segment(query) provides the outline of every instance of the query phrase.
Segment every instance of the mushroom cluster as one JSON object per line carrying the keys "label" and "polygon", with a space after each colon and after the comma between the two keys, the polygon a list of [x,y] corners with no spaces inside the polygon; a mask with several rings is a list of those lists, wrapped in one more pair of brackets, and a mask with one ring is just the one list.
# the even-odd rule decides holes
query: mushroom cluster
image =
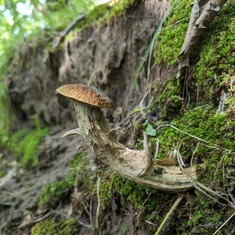
{"label": "mushroom cluster", "polygon": [[192,180],[195,180],[197,176],[195,167],[186,168],[183,172],[179,167],[173,166],[162,166],[153,161],[148,149],[147,139],[145,135],[144,150],[138,150],[130,149],[119,142],[113,130],[110,130],[109,126],[102,112],[101,108],[111,108],[113,104],[111,100],[104,93],[93,87],[82,84],[70,84],[61,86],[57,90],[58,93],[74,101],[74,104],[78,128],[66,132],[64,136],[75,134],[81,135],[85,142],[102,162],[107,165],[113,170],[126,177],[138,183],[148,185],[161,190],[176,191],[184,191],[193,187]]}

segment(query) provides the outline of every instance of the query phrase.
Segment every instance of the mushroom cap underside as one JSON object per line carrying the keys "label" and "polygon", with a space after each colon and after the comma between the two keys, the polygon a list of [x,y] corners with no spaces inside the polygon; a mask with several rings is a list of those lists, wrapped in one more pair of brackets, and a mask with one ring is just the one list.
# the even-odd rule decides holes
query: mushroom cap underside
{"label": "mushroom cap underside", "polygon": [[96,107],[103,108],[110,108],[114,105],[113,104],[109,97],[102,92],[97,89],[97,88],[83,84],[68,84],[60,87],[56,90],[58,93],[64,96],[72,99],[76,101],[82,102]]}

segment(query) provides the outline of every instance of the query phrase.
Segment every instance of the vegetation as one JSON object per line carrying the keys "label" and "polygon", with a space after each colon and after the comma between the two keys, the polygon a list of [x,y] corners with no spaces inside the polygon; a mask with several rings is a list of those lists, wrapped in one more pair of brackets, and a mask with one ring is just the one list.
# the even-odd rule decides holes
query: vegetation
{"label": "vegetation", "polygon": [[209,32],[207,37],[204,38],[203,45],[205,46],[202,46],[199,59],[195,66],[195,71],[196,83],[200,97],[208,99],[214,99],[216,95],[218,95],[225,86],[225,80],[234,75],[235,71],[234,65],[235,63],[235,50],[234,52],[235,44],[234,40],[235,36],[235,23],[233,19],[235,16],[234,7],[235,1],[231,0],[225,5],[220,14],[220,17],[216,18],[214,22],[212,23],[210,32]]}
{"label": "vegetation", "polygon": [[39,162],[38,155],[39,155],[39,151],[38,149],[41,139],[47,135],[48,133],[48,129],[46,128],[42,128],[40,125],[38,117],[37,116],[34,120],[35,128],[34,130],[24,129],[22,129],[14,133],[8,137],[4,137],[6,138],[4,144],[3,142],[3,147],[5,147],[9,150],[16,156],[16,160],[20,162],[21,166],[26,167],[34,167],[38,166]]}
{"label": "vegetation", "polygon": [[68,234],[72,235],[76,235],[78,232],[79,231],[78,228],[77,220],[75,219],[68,219],[57,222],[51,219],[47,219],[49,220],[44,220],[38,223],[34,226],[32,227],[31,232],[32,234],[37,235],[55,235],[53,234],[61,235]]}
{"label": "vegetation", "polygon": [[[234,163],[235,159],[235,138],[234,134],[235,126],[235,76],[234,65],[235,61],[234,42],[235,35],[234,6],[234,0],[230,0],[224,7],[217,19],[213,22],[207,35],[202,39],[202,43],[195,49],[189,72],[190,87],[186,87],[183,81],[172,78],[166,81],[164,88],[160,90],[152,83],[154,99],[148,112],[158,112],[160,117],[158,121],[147,120],[138,124],[137,137],[143,130],[148,134],[149,141],[152,145],[151,152],[155,151],[154,145],[158,139],[160,146],[157,157],[162,158],[168,155],[175,149],[179,150],[186,165],[205,162],[205,171],[199,181],[221,195],[229,196],[235,189],[233,183],[235,179]],[[85,158],[86,154],[82,153],[76,156],[70,166],[71,170],[68,176],[54,183],[48,183],[38,198],[38,207],[46,206],[54,208],[61,202],[69,198],[75,186],[80,187],[96,200],[96,188],[95,184],[97,177],[101,176],[100,187],[101,213],[106,213],[106,209],[111,206],[113,199],[118,204],[127,205],[138,213],[138,221],[146,221],[159,225],[175,198],[175,194],[164,192],[159,192],[153,189],[136,184],[114,173],[105,173],[101,170],[91,177],[86,169],[88,162]],[[177,218],[174,222],[175,234],[212,234],[225,219],[229,217],[232,213],[226,201],[221,201],[216,197],[212,200],[197,190],[185,194],[186,199],[177,213]],[[38,146],[42,138],[47,135],[48,129],[41,127],[37,118],[35,119],[34,130],[24,129],[18,131],[9,136],[10,111],[5,105],[7,98],[5,88],[0,88],[0,109],[5,112],[0,114],[0,126],[1,132],[0,139],[1,145],[8,148],[16,155],[19,162],[26,167],[39,165]],[[188,25],[190,10],[190,1],[180,0],[173,11],[157,41],[155,48],[155,63],[170,66],[176,63]],[[76,234],[78,230],[77,221],[73,219],[59,221],[48,219],[36,224],[31,230],[32,234]],[[98,23],[110,20],[117,15],[124,14],[126,8],[136,1],[122,1],[112,9],[105,4],[88,13],[88,17],[77,28],[79,30],[90,25],[96,19],[100,19]],[[49,5],[46,11],[55,11],[61,12],[43,21],[43,28],[55,27],[59,31],[69,24],[86,7],[77,9],[71,14],[71,9],[66,8],[68,21],[55,25],[57,17],[61,17],[63,2],[62,5]],[[33,30],[29,18],[25,17],[27,31],[26,36]],[[136,146],[142,149],[142,138],[136,140]],[[5,175],[4,166],[0,164],[0,176]],[[42,19],[44,12],[39,12],[35,20]],[[191,99],[186,98],[185,90],[190,90]],[[217,234],[227,234],[226,226]],[[155,226],[146,225],[148,230],[154,231]],[[0,51],[7,50],[12,47],[3,48],[3,44],[0,44]],[[220,96],[226,92],[227,98],[223,101]],[[128,233],[130,227],[126,226],[122,233]],[[223,105],[223,110],[218,110],[220,101]],[[15,17],[14,22],[20,22],[20,17]],[[41,24],[36,24],[36,28],[40,29]],[[4,40],[8,40],[10,36],[6,35]],[[13,33],[18,28],[12,28]]]}
{"label": "vegetation", "polygon": [[125,15],[126,10],[136,2],[138,1],[136,0],[120,0],[119,2],[112,7],[111,7],[107,4],[102,4],[95,7],[87,13],[86,18],[81,21],[76,27],[76,30],[72,32],[65,37],[68,39],[73,38],[77,31],[80,31],[92,25],[94,26],[95,25],[99,27],[105,24],[112,22],[113,18],[123,15]]}
{"label": "vegetation", "polygon": [[[111,200],[114,198],[118,201],[130,203],[130,205],[134,207],[135,210],[141,212],[141,219],[147,219],[145,220],[155,219],[160,220],[160,217],[152,214],[159,208],[163,205],[159,205],[159,201],[163,200],[167,201],[172,199],[175,195],[171,193],[167,193],[163,194],[161,192],[157,192],[155,189],[137,184],[118,175],[114,173],[108,173],[102,176],[100,186],[100,196],[102,205],[104,208],[110,205]],[[158,200],[155,199],[158,198]]]}
{"label": "vegetation", "polygon": [[[68,4],[67,1],[47,1],[47,3],[43,3],[39,0],[29,1],[20,1],[14,0],[12,1],[5,1],[1,2],[0,15],[1,26],[0,27],[1,32],[5,32],[1,35],[0,46],[0,56],[1,60],[0,64],[1,72],[4,65],[10,57],[12,51],[17,48],[17,44],[23,41],[31,35],[36,35],[40,34],[45,30],[54,30],[56,31],[61,30],[65,27],[72,21],[82,12],[86,12],[94,7],[94,3],[90,0],[88,1],[82,0],[78,1],[74,0],[70,0]],[[59,20],[63,17],[63,21]]]}
{"label": "vegetation", "polygon": [[[162,120],[154,123],[149,120],[146,131],[154,134],[149,136],[150,142],[154,144],[158,138],[160,145],[158,155],[159,158],[165,157],[175,149],[179,150],[186,165],[190,164],[191,161],[198,162],[204,162],[206,167],[205,171],[201,177],[200,181],[223,196],[235,189],[230,183],[234,178],[233,167],[235,159],[235,141],[234,130],[235,126],[234,117],[234,60],[235,56],[234,51],[234,1],[228,1],[219,15],[212,24],[208,33],[204,37],[199,46],[195,48],[191,61],[188,85],[183,81],[172,78],[166,81],[164,89],[160,90],[153,85],[153,90],[156,95],[151,107],[151,112],[158,112]],[[187,215],[180,214],[181,225],[178,228],[177,234],[209,234],[214,232],[225,215],[225,217],[229,217],[231,213],[227,210],[225,205],[220,205],[217,198],[211,200],[199,191],[195,191],[195,194],[190,196],[187,200]],[[174,13],[168,20],[156,45],[156,63],[170,65],[176,62],[182,43],[177,44],[177,41],[183,39],[180,32],[185,33],[187,28],[183,21],[179,21],[189,14],[188,4],[184,1],[180,1],[178,7],[182,5],[183,8],[176,15],[177,9]],[[228,232],[225,226],[219,233],[223,234]],[[224,94],[226,95],[225,101],[220,97]],[[216,212],[212,209],[217,207]],[[188,98],[186,92],[191,96]],[[172,24],[176,27],[171,28]],[[222,111],[220,108],[222,102]],[[142,128],[146,128],[144,124]]]}
{"label": "vegetation", "polygon": [[0,111],[1,109],[0,116],[0,143],[6,141],[9,132],[9,128],[12,118],[12,114],[10,110],[9,103],[6,86],[4,83],[0,83]]}
{"label": "vegetation", "polygon": [[158,38],[156,42],[155,51],[155,63],[158,64],[172,65],[173,64],[177,61],[184,39],[188,27],[188,23],[190,18],[191,5],[191,2],[186,0],[180,0],[182,1],[177,1],[176,5],[172,11],[172,15],[169,17],[165,23],[164,27]]}

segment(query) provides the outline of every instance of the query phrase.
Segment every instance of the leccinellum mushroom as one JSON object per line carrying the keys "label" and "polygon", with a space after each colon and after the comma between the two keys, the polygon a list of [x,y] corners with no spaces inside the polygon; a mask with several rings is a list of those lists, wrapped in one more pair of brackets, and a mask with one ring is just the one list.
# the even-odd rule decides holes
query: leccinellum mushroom
{"label": "leccinellum mushroom", "polygon": [[[103,117],[99,110],[99,108],[110,108],[113,106],[113,102],[105,94],[94,87],[85,85],[83,84],[67,84],[69,85],[64,85],[58,88],[56,91],[60,94],[64,96],[73,100],[74,102],[75,110],[79,110],[79,113],[82,117],[82,110],[85,112],[89,110],[93,110],[93,115],[99,116]],[[71,130],[67,132],[62,136],[65,137],[74,134],[78,134],[84,136],[82,133],[82,129],[83,130],[85,134],[88,127],[83,128],[83,127],[78,121],[78,124],[79,128]],[[102,126],[105,129],[109,129],[104,118],[104,120]],[[79,120],[78,118],[77,116],[77,120]]]}
{"label": "leccinellum mushroom", "polygon": [[62,86],[57,89],[58,93],[73,100],[75,105],[76,117],[79,129],[68,131],[64,136],[72,134],[77,134],[81,135],[86,143],[102,162],[107,165],[113,170],[126,177],[138,183],[148,185],[162,190],[175,191],[184,191],[193,188],[192,179],[196,179],[196,171],[195,167],[190,167],[182,172],[179,167],[171,166],[161,166],[153,162],[148,150],[147,139],[145,135],[144,150],[133,150],[118,142],[117,138],[110,129],[100,108],[108,108],[112,107],[112,102],[105,94],[93,87],[82,84],[71,84]]}
{"label": "leccinellum mushroom", "polygon": [[58,93],[74,100],[77,101],[96,107],[103,108],[111,108],[113,105],[112,101],[105,94],[94,87],[83,85],[85,84],[70,84],[68,85],[64,85],[60,87],[56,90]]}
{"label": "leccinellum mushroom", "polygon": [[58,93],[71,99],[74,101],[75,105],[76,116],[79,128],[68,132],[64,135],[77,134],[82,136],[85,141],[102,161],[116,171],[120,171],[124,174],[135,176],[142,176],[151,165],[151,159],[147,157],[145,151],[132,150],[121,144],[117,140],[115,135],[111,132],[100,108],[108,108],[112,107],[112,101],[102,92],[93,87],[82,84],[71,84],[62,86],[57,89]]}

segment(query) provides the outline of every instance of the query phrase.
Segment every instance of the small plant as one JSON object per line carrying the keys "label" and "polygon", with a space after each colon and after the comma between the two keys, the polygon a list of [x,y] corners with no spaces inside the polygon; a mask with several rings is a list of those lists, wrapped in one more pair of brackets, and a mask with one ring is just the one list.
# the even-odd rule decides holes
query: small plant
{"label": "small plant", "polygon": [[79,230],[78,229],[77,220],[75,219],[70,219],[64,220],[57,222],[51,219],[49,220],[45,220],[38,223],[34,226],[31,229],[31,234],[36,235],[56,235],[54,234],[61,235],[66,235],[64,234],[74,235],[78,234]]}
{"label": "small plant", "polygon": [[123,229],[124,234],[128,233],[130,230],[129,226],[127,224]]}
{"label": "small plant", "polygon": [[38,117],[37,116],[34,120],[35,129],[34,130],[26,129],[22,129],[14,133],[10,136],[9,136],[7,142],[6,140],[5,147],[8,149],[14,154],[15,154],[16,158],[21,164],[24,167],[34,167],[38,166],[39,162],[38,155],[39,154],[38,147],[43,137],[44,138],[48,133],[48,129],[46,128],[42,128],[40,125]]}

